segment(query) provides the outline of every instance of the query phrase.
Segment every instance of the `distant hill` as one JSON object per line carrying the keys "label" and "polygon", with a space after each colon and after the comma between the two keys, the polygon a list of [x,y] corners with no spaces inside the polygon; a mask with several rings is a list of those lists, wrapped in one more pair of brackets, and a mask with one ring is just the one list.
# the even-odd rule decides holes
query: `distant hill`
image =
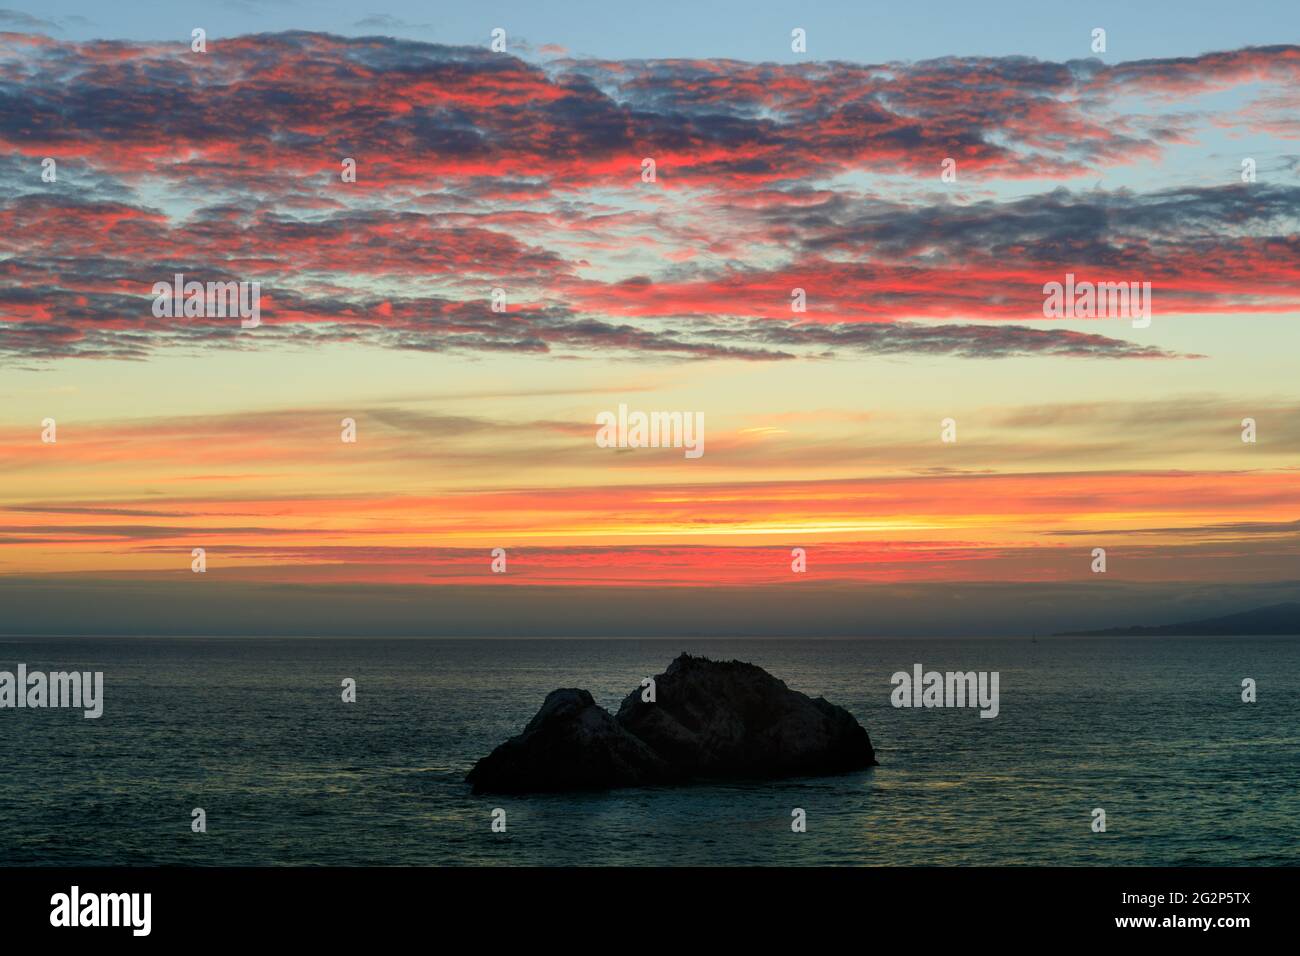
{"label": "distant hill", "polygon": [[1236,636],[1259,635],[1300,635],[1300,603],[1293,602],[1273,605],[1235,614],[1180,623],[1154,626],[1132,626],[1100,630],[1068,632],[1056,636]]}

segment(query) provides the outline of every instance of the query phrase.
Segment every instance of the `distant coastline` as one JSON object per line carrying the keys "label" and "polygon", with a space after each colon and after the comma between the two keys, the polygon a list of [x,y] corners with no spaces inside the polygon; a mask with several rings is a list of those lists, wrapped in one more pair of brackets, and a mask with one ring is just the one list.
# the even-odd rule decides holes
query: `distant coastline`
{"label": "distant coastline", "polygon": [[1231,615],[1163,625],[1134,625],[1109,629],[1063,632],[1053,635],[1061,637],[1094,636],[1289,636],[1300,635],[1300,603],[1291,602],[1267,606]]}

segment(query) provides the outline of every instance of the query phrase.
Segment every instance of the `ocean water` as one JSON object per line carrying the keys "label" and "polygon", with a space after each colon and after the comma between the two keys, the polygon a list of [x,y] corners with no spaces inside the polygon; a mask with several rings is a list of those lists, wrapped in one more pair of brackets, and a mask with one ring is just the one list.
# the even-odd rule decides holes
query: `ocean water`
{"label": "ocean water", "polygon": [[[1300,640],[1282,638],[907,640],[693,640],[517,641],[388,639],[144,638],[0,639],[0,670],[103,670],[105,715],[89,721],[77,710],[0,710],[0,865],[663,865],[690,864],[830,865],[1259,865],[1300,863]],[[462,779],[475,760],[519,730],[556,686],[583,686],[608,709],[682,651],[756,663],[798,690],[844,705],[868,728],[881,766],[842,776],[526,797],[472,796]],[[918,662],[928,669],[1000,672],[1000,715],[982,720],[975,709],[894,709],[889,676]],[[1258,681],[1258,703],[1240,702],[1243,677]],[[340,681],[357,679],[357,703],[342,703]],[[206,810],[208,832],[191,833],[191,809]],[[791,810],[807,812],[807,833],[791,832]],[[491,833],[491,813],[506,809],[507,832]],[[1094,807],[1106,810],[1106,833],[1090,830]]]}

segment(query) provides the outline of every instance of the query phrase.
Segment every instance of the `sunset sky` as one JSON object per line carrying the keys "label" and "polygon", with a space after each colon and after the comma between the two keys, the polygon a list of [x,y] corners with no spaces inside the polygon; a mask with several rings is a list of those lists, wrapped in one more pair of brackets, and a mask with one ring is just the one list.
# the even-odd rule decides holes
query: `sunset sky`
{"label": "sunset sky", "polygon": [[[275,616],[306,594],[350,594],[355,613],[382,619],[401,601],[467,600],[488,630],[525,631],[544,605],[483,596],[531,586],[570,616],[603,589],[667,596],[724,588],[738,629],[787,589],[824,590],[832,616],[813,632],[870,629],[873,604],[947,628],[961,618],[932,613],[933,595],[982,592],[966,612],[1033,630],[1236,609],[1299,591],[1300,352],[1300,14],[1294,4],[1266,4],[1251,17],[1178,21],[1162,33],[1120,4],[1006,24],[958,4],[930,35],[881,15],[759,4],[756,16],[656,4],[666,23],[614,26],[606,44],[578,3],[547,19],[521,3],[443,13],[395,3],[387,20],[337,7],[241,4],[114,19],[88,3],[1,10],[0,97],[0,586],[8,632],[130,629],[134,612],[158,631],[205,629],[168,618],[202,589]],[[173,277],[261,282],[261,327],[241,330],[238,318],[155,318],[151,288]],[[1152,283],[1153,319],[1044,320],[1042,286],[1066,277]],[[597,447],[596,414],[628,407],[704,414],[706,453]],[[808,29],[808,54],[791,53],[789,30]],[[508,30],[508,53],[487,49],[494,26]],[[209,30],[207,53],[190,52],[190,29]],[[491,549],[507,549],[508,573],[490,572]],[[254,613],[211,626],[258,630]],[[807,549],[808,573],[791,573],[793,547]],[[1095,26],[1107,28],[1108,53],[1090,50]],[[207,573],[190,572],[194,547],[207,549]],[[340,441],[341,419],[356,419],[357,442]],[[806,289],[807,313],[791,313],[793,288]],[[940,441],[942,419],[956,420],[957,442]],[[1096,547],[1107,549],[1106,574],[1090,571]],[[940,180],[943,159],[956,159],[957,182]],[[491,289],[505,289],[507,311],[491,311]],[[642,158],[655,158],[656,182],[642,182]],[[45,418],[57,421],[57,443],[41,441]],[[43,158],[57,161],[57,181],[42,182]],[[1241,441],[1245,417],[1256,420],[1257,442]],[[346,157],[356,159],[356,183],[339,177]],[[1099,608],[1097,587],[1125,599]]]}

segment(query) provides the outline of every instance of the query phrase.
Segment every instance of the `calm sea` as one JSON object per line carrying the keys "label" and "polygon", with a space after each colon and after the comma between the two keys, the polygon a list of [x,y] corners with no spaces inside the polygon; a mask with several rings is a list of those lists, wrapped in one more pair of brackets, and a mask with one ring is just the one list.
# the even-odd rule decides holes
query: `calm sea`
{"label": "calm sea", "polygon": [[[0,864],[275,864],[526,865],[558,864],[1149,865],[1300,864],[1300,641],[1284,638],[897,640],[454,641],[411,639],[0,639],[0,670],[99,670],[105,673],[105,715],[89,721],[78,711],[0,710]],[[472,797],[462,778],[475,760],[521,729],[552,688],[583,686],[609,709],[682,650],[757,663],[796,689],[844,705],[868,728],[881,764],[870,771],[826,778],[530,797]],[[1000,671],[1001,710],[997,719],[980,719],[974,709],[893,709],[889,676],[918,662],[928,669]],[[1258,703],[1241,703],[1243,677],[1258,681]],[[791,809],[807,810],[807,833],[791,833]],[[206,810],[208,833],[191,833],[191,809]],[[357,703],[342,703],[340,681],[357,679]],[[1092,809],[1106,810],[1107,832],[1091,832]],[[490,832],[495,807],[507,811],[506,833]]]}

